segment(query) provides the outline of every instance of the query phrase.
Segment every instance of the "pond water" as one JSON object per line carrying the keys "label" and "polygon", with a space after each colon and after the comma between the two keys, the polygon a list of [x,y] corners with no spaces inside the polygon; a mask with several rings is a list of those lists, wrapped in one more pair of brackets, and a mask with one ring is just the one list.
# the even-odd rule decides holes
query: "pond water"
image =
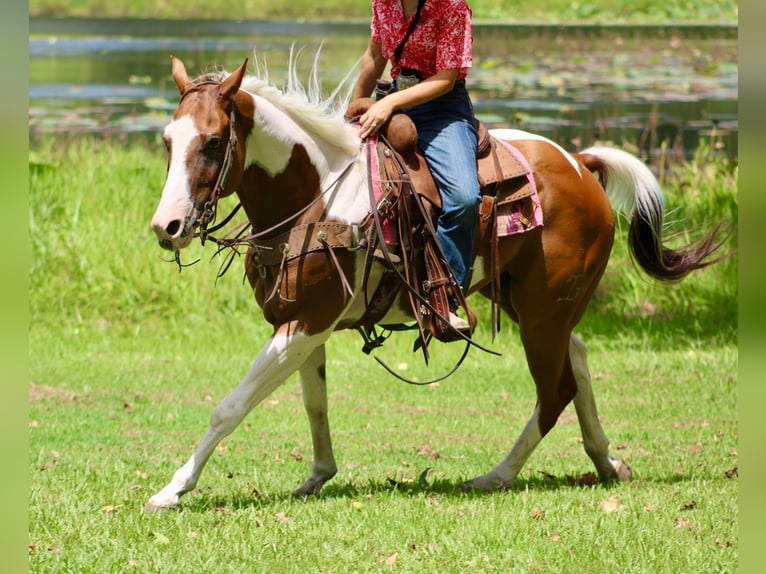
{"label": "pond water", "polygon": [[[681,27],[642,27],[508,26],[475,24],[474,32],[474,66],[468,82],[478,116],[492,127],[516,127],[543,134],[574,150],[597,141],[633,145],[653,155],[663,146],[688,157],[703,139],[728,157],[737,157],[738,55],[737,28],[697,26]],[[267,65],[270,80],[279,87],[286,81],[290,49],[302,50],[298,74],[305,79],[320,45],[320,77],[329,93],[355,65],[369,41],[367,23],[328,23],[245,21],[167,21],[31,18],[29,42],[29,132],[32,139],[46,133],[147,134],[150,138],[159,133],[177,104],[178,93],[170,76],[170,53],[182,58],[191,74],[222,68],[232,70],[248,56],[254,72],[254,55]]]}

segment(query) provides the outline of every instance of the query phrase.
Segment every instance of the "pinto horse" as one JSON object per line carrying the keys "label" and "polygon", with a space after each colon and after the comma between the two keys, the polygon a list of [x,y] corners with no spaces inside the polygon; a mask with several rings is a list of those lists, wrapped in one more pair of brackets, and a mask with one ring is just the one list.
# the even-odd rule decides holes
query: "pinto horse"
{"label": "pinto horse", "polygon": [[[488,243],[477,242],[473,274],[468,292],[489,296],[492,258],[502,272],[500,307],[517,324],[538,397],[531,417],[507,456],[490,471],[463,484],[463,488],[490,492],[509,487],[530,455],[570,401],[574,401],[586,451],[602,479],[630,480],[631,467],[609,455],[609,442],[598,419],[584,342],[572,332],[584,313],[609,260],[615,229],[614,210],[624,210],[631,218],[629,242],[636,261],[653,278],[672,282],[708,264],[719,243],[713,232],[699,242],[674,250],[663,244],[663,196],[654,175],[638,158],[617,149],[598,146],[573,155],[543,137],[511,130],[499,130],[493,136],[511,138],[531,166],[545,219],[544,225],[523,234],[500,238],[491,258]],[[358,129],[345,118],[343,98],[320,98],[316,73],[307,93],[292,74],[284,91],[255,76],[245,76],[247,60],[231,74],[221,72],[190,79],[182,61],[172,56],[172,75],[182,97],[163,136],[170,156],[167,177],[152,225],[161,247],[179,254],[206,223],[217,198],[237,193],[255,237],[270,238],[315,224],[347,230],[369,217],[375,207],[368,191],[368,162]],[[293,493],[296,497],[317,494],[336,473],[328,416],[325,371],[325,343],[335,331],[350,328],[364,315],[368,299],[383,275],[383,263],[367,264],[365,249],[358,245],[335,246],[319,237],[319,244],[289,260],[278,255],[265,264],[251,247],[245,259],[246,273],[258,304],[274,330],[237,387],[213,411],[209,429],[191,456],[167,485],[149,499],[145,511],[178,507],[180,497],[194,488],[214,448],[240,424],[244,417],[298,369],[313,442],[313,458],[309,478]],[[413,321],[411,305],[400,296],[389,309],[379,324],[400,324]]]}

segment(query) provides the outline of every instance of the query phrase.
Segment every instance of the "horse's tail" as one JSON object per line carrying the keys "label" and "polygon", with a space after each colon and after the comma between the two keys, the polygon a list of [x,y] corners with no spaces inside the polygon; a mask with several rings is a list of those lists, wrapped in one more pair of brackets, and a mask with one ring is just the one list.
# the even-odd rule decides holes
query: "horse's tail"
{"label": "horse's tail", "polygon": [[727,239],[728,233],[722,238],[720,223],[700,239],[676,250],[665,246],[663,240],[664,200],[660,185],[651,170],[638,158],[622,150],[608,147],[592,147],[583,151],[580,158],[589,170],[599,174],[603,186],[614,208],[631,217],[628,240],[632,256],[642,269],[652,277],[662,281],[677,281],[696,270],[710,265],[726,257],[727,255],[711,258]]}

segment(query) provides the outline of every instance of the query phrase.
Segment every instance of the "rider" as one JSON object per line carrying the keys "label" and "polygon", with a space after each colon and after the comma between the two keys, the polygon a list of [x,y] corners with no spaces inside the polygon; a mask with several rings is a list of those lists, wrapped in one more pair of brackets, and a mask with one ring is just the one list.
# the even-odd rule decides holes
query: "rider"
{"label": "rider", "polygon": [[[472,38],[471,11],[465,0],[372,0],[371,40],[361,62],[361,71],[353,96],[364,97],[371,95],[389,60],[396,91],[377,101],[360,118],[362,138],[374,133],[389,120],[394,111],[401,110],[411,117],[417,127],[419,144],[442,196],[442,210],[437,223],[437,237],[458,284],[465,288],[471,266],[475,233],[478,224],[479,188],[476,163],[477,137],[472,104],[465,85],[465,78],[472,63]],[[457,299],[453,297],[450,304],[450,325],[461,331],[470,331],[469,323],[456,315]]]}

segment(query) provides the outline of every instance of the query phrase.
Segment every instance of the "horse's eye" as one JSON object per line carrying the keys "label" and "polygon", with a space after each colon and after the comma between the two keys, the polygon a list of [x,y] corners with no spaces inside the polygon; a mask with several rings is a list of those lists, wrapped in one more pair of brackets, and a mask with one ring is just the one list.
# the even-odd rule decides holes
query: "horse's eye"
{"label": "horse's eye", "polygon": [[216,136],[213,136],[208,139],[205,144],[205,150],[211,152],[219,151],[222,146],[222,139]]}

